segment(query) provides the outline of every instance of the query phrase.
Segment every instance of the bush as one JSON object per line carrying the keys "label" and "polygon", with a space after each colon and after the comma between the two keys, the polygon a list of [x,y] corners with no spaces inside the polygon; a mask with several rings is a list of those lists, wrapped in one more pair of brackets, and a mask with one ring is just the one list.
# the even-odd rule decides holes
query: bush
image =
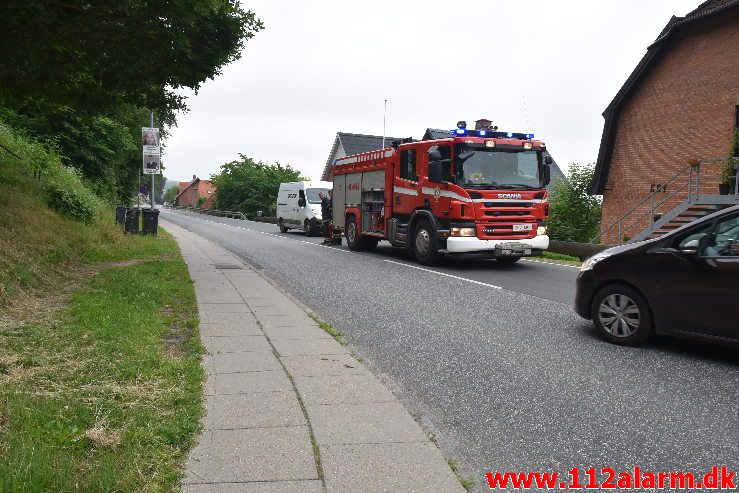
{"label": "bush", "polygon": [[94,193],[83,184],[78,171],[58,164],[47,167],[42,176],[42,185],[49,207],[59,213],[69,218],[90,224],[95,218],[100,205],[99,200]]}
{"label": "bush", "polygon": [[589,165],[582,166],[572,162],[569,167],[568,180],[555,180],[552,195],[550,199],[550,213],[548,223],[551,238],[555,240],[587,243],[598,234],[600,229],[601,213],[601,197],[588,195],[588,187],[594,176],[594,167]]}

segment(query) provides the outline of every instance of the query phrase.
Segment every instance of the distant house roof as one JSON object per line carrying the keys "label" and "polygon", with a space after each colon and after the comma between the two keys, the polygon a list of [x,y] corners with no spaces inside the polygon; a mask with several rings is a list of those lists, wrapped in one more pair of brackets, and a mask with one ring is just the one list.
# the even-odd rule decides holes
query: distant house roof
{"label": "distant house roof", "polygon": [[200,180],[199,178],[195,178],[194,180],[188,183],[189,182],[180,182],[180,186],[184,183],[187,185],[183,188],[180,188],[179,192],[175,199],[175,203],[183,193],[194,185],[201,181]]}
{"label": "distant house roof", "polygon": [[608,178],[620,109],[630,96],[632,92],[646,76],[659,59],[661,54],[669,44],[669,42],[684,26],[739,6],[739,0],[709,0],[702,3],[684,17],[672,17],[652,45],[647,48],[647,52],[636,67],[603,113],[605,122],[593,180],[589,187],[589,193],[596,195],[602,194]]}
{"label": "distant house roof", "polygon": [[452,137],[449,132],[449,130],[443,130],[439,129],[427,128],[421,140],[434,140],[448,138]]}
{"label": "distant house roof", "polygon": [[[383,137],[379,136],[349,133],[343,132],[338,132],[336,136],[322,175],[322,179],[327,179],[339,146],[343,149],[344,155],[352,155],[382,149],[383,147]],[[402,140],[396,137],[389,137],[385,136],[385,148],[390,147],[394,140]]]}

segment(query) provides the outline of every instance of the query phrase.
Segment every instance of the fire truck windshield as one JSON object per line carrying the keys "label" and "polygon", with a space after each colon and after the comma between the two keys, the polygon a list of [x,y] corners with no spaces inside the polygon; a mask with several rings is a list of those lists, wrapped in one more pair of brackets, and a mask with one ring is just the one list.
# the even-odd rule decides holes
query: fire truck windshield
{"label": "fire truck windshield", "polygon": [[540,158],[535,150],[514,150],[463,145],[458,145],[455,150],[455,175],[457,184],[466,188],[521,189],[535,189],[542,188],[539,170],[539,162]]}
{"label": "fire truck windshield", "polygon": [[319,193],[323,193],[324,195],[328,195],[328,189],[320,188],[308,188],[306,191],[307,197],[307,201],[312,204],[321,204],[321,198],[319,197]]}

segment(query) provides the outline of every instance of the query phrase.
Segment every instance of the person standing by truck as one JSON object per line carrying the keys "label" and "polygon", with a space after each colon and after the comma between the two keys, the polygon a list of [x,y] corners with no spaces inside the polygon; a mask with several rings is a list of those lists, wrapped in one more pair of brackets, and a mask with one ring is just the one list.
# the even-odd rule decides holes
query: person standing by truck
{"label": "person standing by truck", "polygon": [[322,223],[324,236],[323,244],[342,244],[341,236],[334,236],[334,233],[332,225],[333,201],[333,197],[332,190],[329,190],[327,195],[322,193],[319,195],[321,199]]}

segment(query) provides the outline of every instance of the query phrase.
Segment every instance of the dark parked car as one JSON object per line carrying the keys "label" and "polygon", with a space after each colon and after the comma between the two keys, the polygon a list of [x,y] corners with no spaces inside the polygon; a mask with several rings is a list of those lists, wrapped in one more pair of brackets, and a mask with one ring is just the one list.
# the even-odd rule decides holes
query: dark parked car
{"label": "dark parked car", "polygon": [[695,221],[658,238],[611,248],[591,257],[583,263],[577,282],[575,309],[580,316],[592,320],[597,329],[611,342],[628,345],[643,343],[655,333],[739,343],[739,206],[733,206]]}

